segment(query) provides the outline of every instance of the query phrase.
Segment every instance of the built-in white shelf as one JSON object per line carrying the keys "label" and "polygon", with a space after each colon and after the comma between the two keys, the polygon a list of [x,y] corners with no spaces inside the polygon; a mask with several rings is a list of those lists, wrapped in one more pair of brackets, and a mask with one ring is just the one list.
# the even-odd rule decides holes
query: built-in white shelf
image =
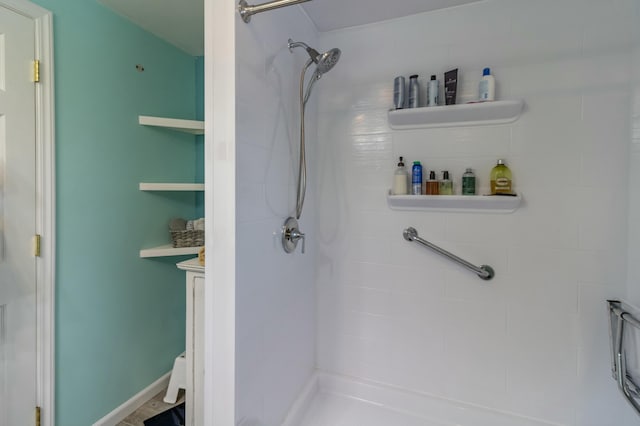
{"label": "built-in white shelf", "polygon": [[388,111],[388,120],[390,128],[398,130],[443,127],[466,126],[473,126],[511,123],[518,119],[524,107],[524,100],[506,100],[502,101],[495,101],[443,106],[412,108]]}
{"label": "built-in white shelf", "polygon": [[171,256],[190,255],[197,255],[202,247],[189,247],[173,248],[171,244],[145,249],[140,250],[140,258],[165,257]]}
{"label": "built-in white shelf", "polygon": [[390,209],[397,210],[425,211],[466,212],[497,213],[511,213],[518,209],[522,201],[522,195],[510,196],[477,195],[473,196],[453,195],[391,195],[390,192],[387,196],[387,202]]}
{"label": "built-in white shelf", "polygon": [[139,191],[204,191],[204,184],[192,183],[139,183]]}
{"label": "built-in white shelf", "polygon": [[205,266],[200,264],[199,258],[195,258],[191,259],[180,262],[176,264],[177,267],[182,270],[189,271],[205,273]]}
{"label": "built-in white shelf", "polygon": [[196,135],[204,135],[204,121],[178,119],[139,115],[139,124],[147,126],[161,127],[193,134]]}

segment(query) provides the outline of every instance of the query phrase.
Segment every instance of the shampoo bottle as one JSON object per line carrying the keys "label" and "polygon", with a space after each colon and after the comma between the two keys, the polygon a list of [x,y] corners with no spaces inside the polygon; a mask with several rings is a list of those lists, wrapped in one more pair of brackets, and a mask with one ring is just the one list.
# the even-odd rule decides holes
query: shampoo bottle
{"label": "shampoo bottle", "polygon": [[510,170],[502,159],[499,159],[496,166],[492,170],[490,175],[491,193],[492,195],[501,194],[512,194],[512,174]]}
{"label": "shampoo bottle", "polygon": [[493,75],[491,75],[490,68],[485,68],[483,71],[483,76],[479,84],[479,101],[495,101],[495,79]]}
{"label": "shampoo bottle", "polygon": [[441,181],[439,183],[439,195],[453,195],[453,183],[450,179],[448,171],[443,171],[443,177]]}
{"label": "shampoo bottle", "polygon": [[403,161],[403,156],[399,157],[399,161],[397,169],[395,170],[392,191],[392,195],[408,195],[408,185],[409,177],[408,172]]}

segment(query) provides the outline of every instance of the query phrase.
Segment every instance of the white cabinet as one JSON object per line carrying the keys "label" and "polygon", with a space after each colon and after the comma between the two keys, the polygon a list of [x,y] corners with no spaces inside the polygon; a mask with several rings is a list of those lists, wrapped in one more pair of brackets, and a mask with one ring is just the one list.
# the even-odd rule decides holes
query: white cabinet
{"label": "white cabinet", "polygon": [[202,426],[204,412],[203,401],[204,379],[204,347],[203,343],[204,335],[203,329],[204,321],[204,266],[199,265],[197,258],[176,264],[178,268],[186,271],[186,346],[185,350],[186,372],[186,388],[185,392],[186,426]]}

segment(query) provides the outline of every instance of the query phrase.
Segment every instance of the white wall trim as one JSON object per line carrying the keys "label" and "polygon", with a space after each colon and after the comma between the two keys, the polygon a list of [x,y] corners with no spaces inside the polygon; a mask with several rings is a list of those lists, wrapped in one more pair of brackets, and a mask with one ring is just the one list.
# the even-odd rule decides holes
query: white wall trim
{"label": "white wall trim", "polygon": [[36,86],[36,183],[37,187],[36,210],[36,232],[41,235],[41,257],[36,259],[37,305],[37,387],[36,404],[41,407],[41,421],[44,426],[53,426],[55,417],[54,408],[55,372],[54,351],[55,329],[54,315],[55,301],[55,134],[53,29],[51,12],[26,0],[0,0],[0,5],[16,12],[33,20],[35,25],[35,59],[40,60],[40,82]]}
{"label": "white wall trim", "polygon": [[52,14],[48,12],[36,21],[37,35],[40,41],[36,53],[41,63],[40,72],[41,83],[37,87],[36,105],[38,109],[36,123],[39,174],[38,179],[39,191],[37,232],[42,236],[41,249],[41,257],[38,262],[37,280],[38,284],[38,373],[39,381],[38,400],[42,410],[42,423],[46,426],[53,426],[55,422],[55,361],[54,357],[55,341],[55,202],[56,189],[55,184],[55,132],[54,87],[53,71],[54,67]]}
{"label": "white wall trim", "polygon": [[235,25],[244,25],[236,11],[236,0],[215,1],[205,0],[205,7],[205,192],[205,226],[206,256],[205,276],[204,363],[204,425],[235,426],[235,324],[236,204],[236,176],[235,70],[236,66],[235,37]]}
{"label": "white wall trim", "polygon": [[171,374],[171,372],[168,372],[157,380],[112,411],[104,417],[93,424],[92,426],[115,426],[135,411],[146,402],[156,395],[168,386]]}

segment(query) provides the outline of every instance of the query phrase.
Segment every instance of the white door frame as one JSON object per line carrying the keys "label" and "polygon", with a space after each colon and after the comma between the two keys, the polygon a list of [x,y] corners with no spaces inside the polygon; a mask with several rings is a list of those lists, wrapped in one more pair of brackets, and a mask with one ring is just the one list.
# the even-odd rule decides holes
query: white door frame
{"label": "white door frame", "polygon": [[36,83],[36,133],[36,231],[41,237],[41,255],[36,261],[37,298],[36,302],[37,322],[37,372],[37,389],[36,402],[41,408],[41,421],[43,426],[54,426],[54,406],[54,349],[55,327],[54,319],[55,283],[55,143],[53,59],[53,33],[51,12],[26,0],[0,0],[0,5],[33,20],[35,24],[35,59],[40,61],[40,83]]}
{"label": "white door frame", "polygon": [[235,26],[239,19],[236,9],[237,0],[204,0],[205,18],[205,219],[207,224],[205,228],[206,261],[204,302],[206,307],[204,317],[204,398],[205,402],[203,425],[235,426],[235,239],[236,235],[235,186],[236,163],[235,152],[235,60]]}

